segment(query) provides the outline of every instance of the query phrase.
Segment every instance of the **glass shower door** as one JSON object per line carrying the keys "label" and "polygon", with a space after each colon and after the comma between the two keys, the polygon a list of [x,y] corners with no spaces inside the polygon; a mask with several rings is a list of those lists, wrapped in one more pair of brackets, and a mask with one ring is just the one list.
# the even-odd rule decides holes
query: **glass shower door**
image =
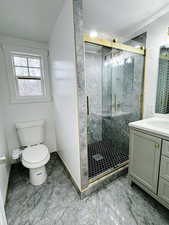
{"label": "glass shower door", "polygon": [[92,44],[86,44],[85,52],[86,74],[86,89],[88,100],[88,122],[87,126],[88,134],[88,153],[89,175],[89,180],[93,181],[106,174],[127,164],[128,162],[128,150],[129,138],[128,123],[132,121],[139,120],[141,117],[141,101],[143,85],[144,56],[142,55]]}
{"label": "glass shower door", "polygon": [[[128,122],[135,121],[141,119],[142,99],[143,84],[144,62],[144,56],[119,50],[113,49],[111,53],[111,61],[107,62],[107,60],[105,60],[103,68],[103,87],[102,91],[103,113],[103,128],[102,133],[103,141],[112,141],[112,147],[113,151],[119,152],[123,152],[128,155],[128,145],[129,141]],[[107,67],[110,63],[111,67],[111,77],[107,72]],[[108,82],[107,77],[110,77]]]}

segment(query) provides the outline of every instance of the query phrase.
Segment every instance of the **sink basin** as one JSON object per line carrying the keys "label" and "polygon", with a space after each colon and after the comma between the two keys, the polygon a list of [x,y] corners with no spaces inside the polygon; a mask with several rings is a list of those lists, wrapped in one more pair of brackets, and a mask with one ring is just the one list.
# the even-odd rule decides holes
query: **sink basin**
{"label": "sink basin", "polygon": [[147,131],[148,131],[158,134],[164,135],[168,137],[169,137],[169,115],[167,118],[167,116],[165,117],[155,117],[147,119],[145,119],[138,121],[130,123],[129,124],[130,127],[132,127],[140,129]]}
{"label": "sink basin", "polygon": [[169,121],[168,121],[164,119],[159,119],[155,120],[156,119],[148,121],[147,122],[147,123],[154,127],[156,127],[162,129],[169,129]]}

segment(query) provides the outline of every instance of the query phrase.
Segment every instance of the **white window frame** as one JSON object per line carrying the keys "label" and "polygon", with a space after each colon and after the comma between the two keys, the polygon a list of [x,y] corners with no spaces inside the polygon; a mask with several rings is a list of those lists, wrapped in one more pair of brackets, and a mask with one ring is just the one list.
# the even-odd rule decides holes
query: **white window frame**
{"label": "white window frame", "polygon": [[[44,49],[33,48],[27,47],[16,46],[8,45],[4,45],[3,47],[6,59],[9,87],[10,89],[11,103],[25,103],[42,102],[46,102],[51,100],[50,87],[49,75],[48,68],[48,51]],[[38,96],[20,96],[18,90],[16,79],[16,76],[14,70],[14,66],[12,61],[12,57],[14,54],[23,56],[24,54],[27,56],[37,56],[41,58],[41,83],[42,87],[43,95]]]}

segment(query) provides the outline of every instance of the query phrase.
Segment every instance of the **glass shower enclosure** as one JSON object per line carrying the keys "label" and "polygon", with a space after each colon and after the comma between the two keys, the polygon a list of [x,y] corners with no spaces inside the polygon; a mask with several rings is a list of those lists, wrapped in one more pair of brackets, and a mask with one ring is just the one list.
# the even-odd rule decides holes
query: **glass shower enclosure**
{"label": "glass shower enclosure", "polygon": [[107,174],[124,166],[128,163],[129,139],[128,122],[135,121],[141,119],[143,85],[144,63],[144,56],[145,55],[104,46],[91,43],[85,43],[85,62],[86,88],[88,113],[87,122],[88,155],[89,175],[89,181],[93,181]]}

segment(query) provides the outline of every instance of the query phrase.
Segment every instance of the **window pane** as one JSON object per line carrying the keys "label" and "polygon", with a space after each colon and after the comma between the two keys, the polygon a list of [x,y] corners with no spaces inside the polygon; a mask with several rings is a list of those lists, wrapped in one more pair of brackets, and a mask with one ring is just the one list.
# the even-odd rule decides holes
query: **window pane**
{"label": "window pane", "polygon": [[40,68],[29,68],[29,70],[30,76],[34,76],[39,77],[41,76],[41,73]]}
{"label": "window pane", "polygon": [[28,68],[20,67],[15,67],[16,76],[28,76]]}
{"label": "window pane", "polygon": [[13,57],[15,66],[27,66],[27,61],[26,57],[23,57],[15,56]]}
{"label": "window pane", "polygon": [[29,67],[40,67],[40,59],[38,58],[28,58],[28,61]]}
{"label": "window pane", "polygon": [[31,80],[25,79],[18,79],[18,83],[19,95],[22,96],[38,96],[43,95],[42,92],[41,81],[39,80],[33,80],[29,79]]}

